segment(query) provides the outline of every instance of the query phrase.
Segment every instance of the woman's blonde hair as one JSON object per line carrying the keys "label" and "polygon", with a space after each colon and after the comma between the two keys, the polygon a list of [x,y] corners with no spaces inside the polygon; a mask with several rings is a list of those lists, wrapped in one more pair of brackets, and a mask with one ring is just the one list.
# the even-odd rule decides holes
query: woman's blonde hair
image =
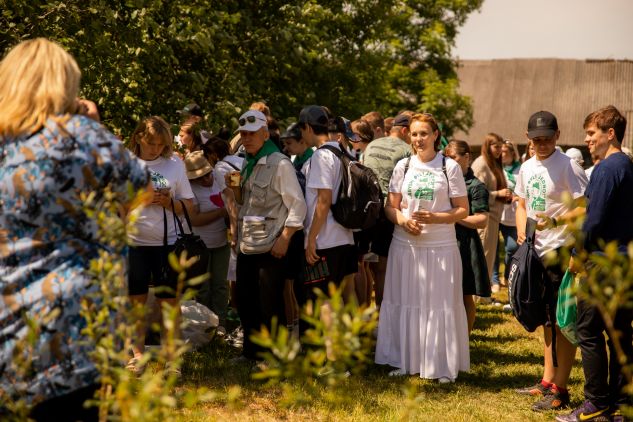
{"label": "woman's blonde hair", "polygon": [[63,114],[76,112],[81,73],[75,59],[59,45],[44,38],[37,38],[22,42],[9,51],[0,64],[0,137],[14,137],[35,132],[45,125],[48,118]]}
{"label": "woman's blonde hair", "polygon": [[144,119],[139,123],[133,133],[132,133],[128,147],[137,157],[140,157],[140,142],[158,138],[165,147],[160,155],[166,158],[170,157],[172,155],[173,137],[168,123],[159,116],[153,116]]}

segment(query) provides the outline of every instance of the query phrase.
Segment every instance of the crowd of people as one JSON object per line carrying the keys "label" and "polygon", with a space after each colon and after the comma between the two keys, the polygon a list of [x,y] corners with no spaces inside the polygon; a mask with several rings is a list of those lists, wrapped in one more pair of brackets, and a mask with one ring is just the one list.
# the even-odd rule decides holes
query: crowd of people
{"label": "crowd of people", "polygon": [[[197,293],[197,300],[219,316],[219,335],[225,335],[230,306],[236,308],[244,334],[242,354],[235,363],[254,364],[261,350],[250,335],[276,318],[298,339],[301,307],[315,296],[315,288],[327,293],[330,282],[343,290],[345,300],[368,306],[373,300],[379,313],[375,362],[392,367],[391,376],[415,375],[449,384],[470,367],[469,336],[476,322],[476,297],[485,302],[507,278],[510,258],[526,239],[527,218],[537,220],[536,250],[541,257],[568,248],[575,242],[566,224],[585,215],[583,249],[598,254],[605,242],[616,241],[622,254],[633,237],[633,197],[626,192],[633,181],[633,163],[621,150],[626,120],[613,105],[593,112],[583,121],[587,145],[596,166],[586,173],[577,149],[564,152],[556,145],[561,134],[554,114],[540,110],[527,119],[527,152],[522,160],[516,144],[493,132],[485,136],[477,159],[467,141],[452,139],[443,144],[440,123],[433,115],[404,110],[389,119],[374,111],[351,121],[320,105],[304,106],[293,123],[282,132],[265,103],[255,103],[239,117],[236,133],[223,130],[216,134],[206,128],[203,110],[194,103],[181,110],[177,137],[164,119],[155,115],[142,120],[124,144],[100,124],[95,104],[78,99],[80,72],[74,59],[59,46],[41,38],[20,43],[0,62],[0,283],[5,306],[0,309],[0,367],[3,371],[0,388],[8,394],[26,394],[35,420],[62,408],[69,417],[91,419],[90,409],[68,404],[93,395],[99,374],[89,358],[90,344],[81,340],[80,299],[97,288],[88,277],[89,261],[108,248],[97,238],[96,225],[82,211],[81,193],[114,189],[123,204],[130,204],[132,190],[147,190],[148,197],[129,236],[127,292],[132,303],[145,304],[152,286],[158,302],[177,303],[176,275],[165,259],[177,240],[177,220],[186,213],[209,251],[208,279]],[[573,412],[556,417],[558,421],[618,420],[620,406],[627,403],[621,364],[614,356],[614,339],[604,340],[605,323],[594,304],[578,301],[578,334],[585,377],[585,403]],[[374,227],[358,232],[342,225],[332,214],[346,170],[338,156],[343,153],[374,171],[384,197],[384,208]],[[562,335],[556,336],[557,366],[552,362],[552,335],[544,328],[544,367],[541,381],[516,392],[538,396],[533,410],[560,410],[570,405],[567,384],[577,349]],[[17,341],[26,335],[25,313],[35,318],[55,309],[61,310],[56,317],[37,321],[43,327],[34,347],[33,370],[26,376],[10,368]],[[614,322],[628,363],[633,359],[632,310],[622,305]],[[127,368],[140,375],[146,328],[143,321],[133,321],[137,328]],[[567,267],[557,262],[547,266],[548,280],[557,287]],[[582,273],[582,263],[572,260],[568,268]],[[573,197],[573,205],[563,199],[567,193]],[[499,254],[500,237],[505,249]],[[499,269],[502,255],[505,273]]]}

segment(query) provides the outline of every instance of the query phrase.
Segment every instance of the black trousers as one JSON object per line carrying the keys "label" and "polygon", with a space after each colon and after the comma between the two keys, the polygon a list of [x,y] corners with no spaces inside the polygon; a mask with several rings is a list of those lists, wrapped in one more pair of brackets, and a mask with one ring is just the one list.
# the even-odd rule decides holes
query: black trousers
{"label": "black trousers", "polygon": [[[604,321],[598,309],[587,302],[579,300],[577,307],[577,332],[582,358],[582,362],[585,379],[584,393],[585,399],[591,401],[596,407],[601,408],[608,406],[619,406],[629,403],[628,396],[621,391],[627,383],[626,378],[622,373],[621,366],[618,361],[613,342],[609,335],[608,343],[609,357],[606,350],[604,333],[606,329]],[[620,344],[627,358],[627,364],[633,363],[633,331],[631,325],[633,318],[633,310],[620,308],[616,313],[614,324],[615,328],[620,334]]]}
{"label": "black trousers", "polygon": [[263,325],[270,328],[273,315],[278,318],[279,325],[285,324],[283,293],[287,261],[285,257],[281,259],[273,257],[270,253],[249,255],[238,253],[236,267],[236,285],[238,305],[238,311],[244,332],[243,355],[254,360],[262,349],[250,340],[250,336]]}

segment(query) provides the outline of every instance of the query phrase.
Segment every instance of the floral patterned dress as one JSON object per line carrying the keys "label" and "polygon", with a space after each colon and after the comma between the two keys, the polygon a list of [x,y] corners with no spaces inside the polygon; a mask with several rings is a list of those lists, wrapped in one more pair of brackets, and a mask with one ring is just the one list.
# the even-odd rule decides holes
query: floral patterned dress
{"label": "floral patterned dress", "polygon": [[[60,116],[49,120],[41,130],[28,136],[0,140],[0,309],[0,400],[23,398],[30,404],[66,394],[96,382],[98,374],[88,355],[93,348],[81,333],[86,323],[79,315],[81,299],[100,290],[91,281],[87,271],[91,259],[108,246],[99,243],[96,224],[82,211],[81,193],[100,192],[108,185],[125,201],[131,200],[129,186],[136,190],[148,185],[149,177],[146,168],[124,148],[121,142],[98,123],[83,116]],[[21,376],[12,363],[19,352],[18,346],[28,333],[26,319],[34,320],[40,333],[34,344],[31,370]]]}

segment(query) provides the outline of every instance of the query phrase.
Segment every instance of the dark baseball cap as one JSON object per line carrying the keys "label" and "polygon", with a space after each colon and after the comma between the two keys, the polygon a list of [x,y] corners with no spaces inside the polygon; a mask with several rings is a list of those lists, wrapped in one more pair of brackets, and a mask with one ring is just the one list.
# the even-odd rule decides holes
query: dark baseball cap
{"label": "dark baseball cap", "polygon": [[551,113],[547,111],[540,111],[533,114],[528,121],[528,138],[533,139],[539,137],[551,137],[555,135],[558,130],[557,118]]}
{"label": "dark baseball cap", "polygon": [[346,119],[347,118],[341,116],[337,116],[329,121],[328,132],[333,133],[340,133],[353,142],[359,141],[358,136],[352,131],[351,124],[350,120]]}
{"label": "dark baseball cap", "polygon": [[410,116],[406,114],[400,114],[395,117],[395,118],[393,122],[393,126],[409,127],[410,125]]}
{"label": "dark baseball cap", "polygon": [[284,139],[293,138],[297,140],[301,140],[301,132],[298,123],[291,123],[293,124],[289,125],[285,132],[281,134],[280,139]]}
{"label": "dark baseball cap", "polygon": [[307,124],[311,126],[318,126],[326,128],[328,127],[329,120],[326,112],[322,106],[315,105],[311,105],[303,108],[300,113],[299,118],[299,123]]}
{"label": "dark baseball cap", "polygon": [[196,116],[203,117],[203,112],[200,106],[195,103],[190,103],[185,106],[182,110],[178,110],[177,113],[183,115],[192,115]]}

